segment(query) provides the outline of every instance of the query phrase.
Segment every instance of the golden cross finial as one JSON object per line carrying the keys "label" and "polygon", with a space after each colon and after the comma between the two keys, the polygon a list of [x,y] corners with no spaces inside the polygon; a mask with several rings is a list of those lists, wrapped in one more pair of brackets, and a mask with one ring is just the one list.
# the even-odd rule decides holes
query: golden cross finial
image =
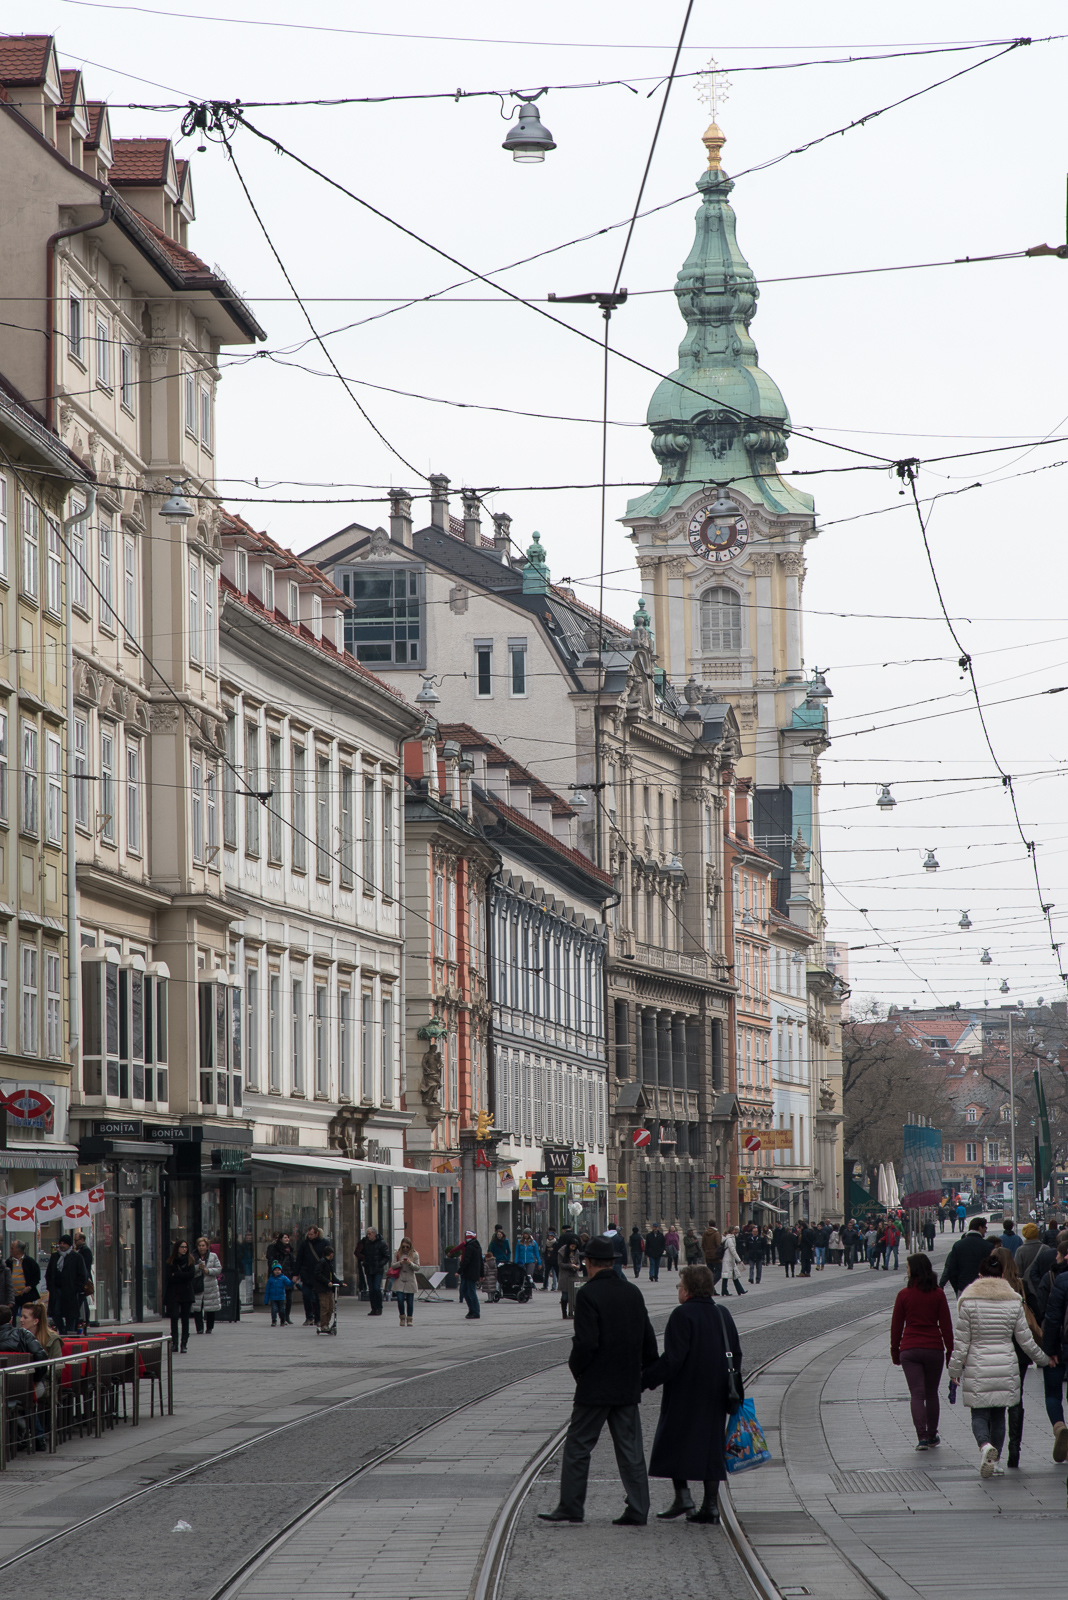
{"label": "golden cross finial", "polygon": [[712,120],[702,139],[708,153],[708,169],[715,171],[721,170],[720,153],[726,141],[717,123],[717,116],[729,95],[730,84],[726,72],[718,68],[714,57],[710,57],[705,69],[698,75],[696,86],[698,97],[710,109]]}

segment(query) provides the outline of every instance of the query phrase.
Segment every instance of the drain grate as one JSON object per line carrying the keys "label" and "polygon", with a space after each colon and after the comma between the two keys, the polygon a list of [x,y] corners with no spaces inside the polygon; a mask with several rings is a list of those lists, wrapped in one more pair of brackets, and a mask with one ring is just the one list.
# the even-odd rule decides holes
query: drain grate
{"label": "drain grate", "polygon": [[840,1494],[881,1494],[890,1493],[909,1494],[919,1492],[937,1492],[938,1487],[934,1480],[922,1471],[871,1470],[831,1473],[831,1478]]}

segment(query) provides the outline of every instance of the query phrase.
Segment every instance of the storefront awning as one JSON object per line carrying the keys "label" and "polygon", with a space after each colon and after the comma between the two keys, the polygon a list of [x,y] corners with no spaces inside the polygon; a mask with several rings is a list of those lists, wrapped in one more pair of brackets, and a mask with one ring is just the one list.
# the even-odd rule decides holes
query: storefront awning
{"label": "storefront awning", "polygon": [[54,1169],[59,1170],[75,1169],[79,1164],[79,1152],[73,1147],[25,1143],[0,1151],[0,1169],[6,1170],[19,1168],[43,1171]]}
{"label": "storefront awning", "polygon": [[788,1215],[788,1212],[783,1208],[774,1205],[764,1200],[758,1199],[754,1199],[751,1205],[764,1209],[781,1216]]}
{"label": "storefront awning", "polygon": [[[415,1169],[385,1166],[377,1163],[355,1161],[333,1152],[303,1152],[267,1147],[253,1147],[252,1156],[253,1166],[300,1169],[321,1179],[343,1184],[379,1186],[428,1190],[435,1185],[437,1175]],[[459,1173],[449,1179],[452,1184],[459,1184]]]}

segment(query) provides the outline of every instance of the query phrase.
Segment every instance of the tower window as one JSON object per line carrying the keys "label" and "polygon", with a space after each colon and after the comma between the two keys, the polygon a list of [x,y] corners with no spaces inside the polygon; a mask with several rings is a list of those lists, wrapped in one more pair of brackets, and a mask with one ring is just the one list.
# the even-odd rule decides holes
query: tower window
{"label": "tower window", "polygon": [[717,587],[706,591],[700,599],[701,652],[716,653],[740,651],[742,647],[741,599],[739,594],[731,588]]}

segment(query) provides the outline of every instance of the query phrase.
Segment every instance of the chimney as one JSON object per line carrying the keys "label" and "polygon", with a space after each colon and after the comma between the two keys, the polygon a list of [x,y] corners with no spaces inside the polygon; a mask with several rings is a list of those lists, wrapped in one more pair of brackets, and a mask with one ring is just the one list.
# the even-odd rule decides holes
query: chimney
{"label": "chimney", "polygon": [[430,496],[431,526],[444,532],[449,532],[448,478],[441,474],[429,474]]}
{"label": "chimney", "polygon": [[478,496],[472,489],[466,488],[461,490],[463,506],[464,540],[467,544],[479,548],[481,543],[480,504]]}
{"label": "chimney", "polygon": [[510,531],[512,518],[506,512],[493,512],[492,517],[494,527],[493,542],[495,550],[500,553],[502,561],[508,563],[511,544]]}
{"label": "chimney", "polygon": [[390,509],[390,540],[408,548],[412,548],[412,505],[410,491],[400,488],[389,489]]}

